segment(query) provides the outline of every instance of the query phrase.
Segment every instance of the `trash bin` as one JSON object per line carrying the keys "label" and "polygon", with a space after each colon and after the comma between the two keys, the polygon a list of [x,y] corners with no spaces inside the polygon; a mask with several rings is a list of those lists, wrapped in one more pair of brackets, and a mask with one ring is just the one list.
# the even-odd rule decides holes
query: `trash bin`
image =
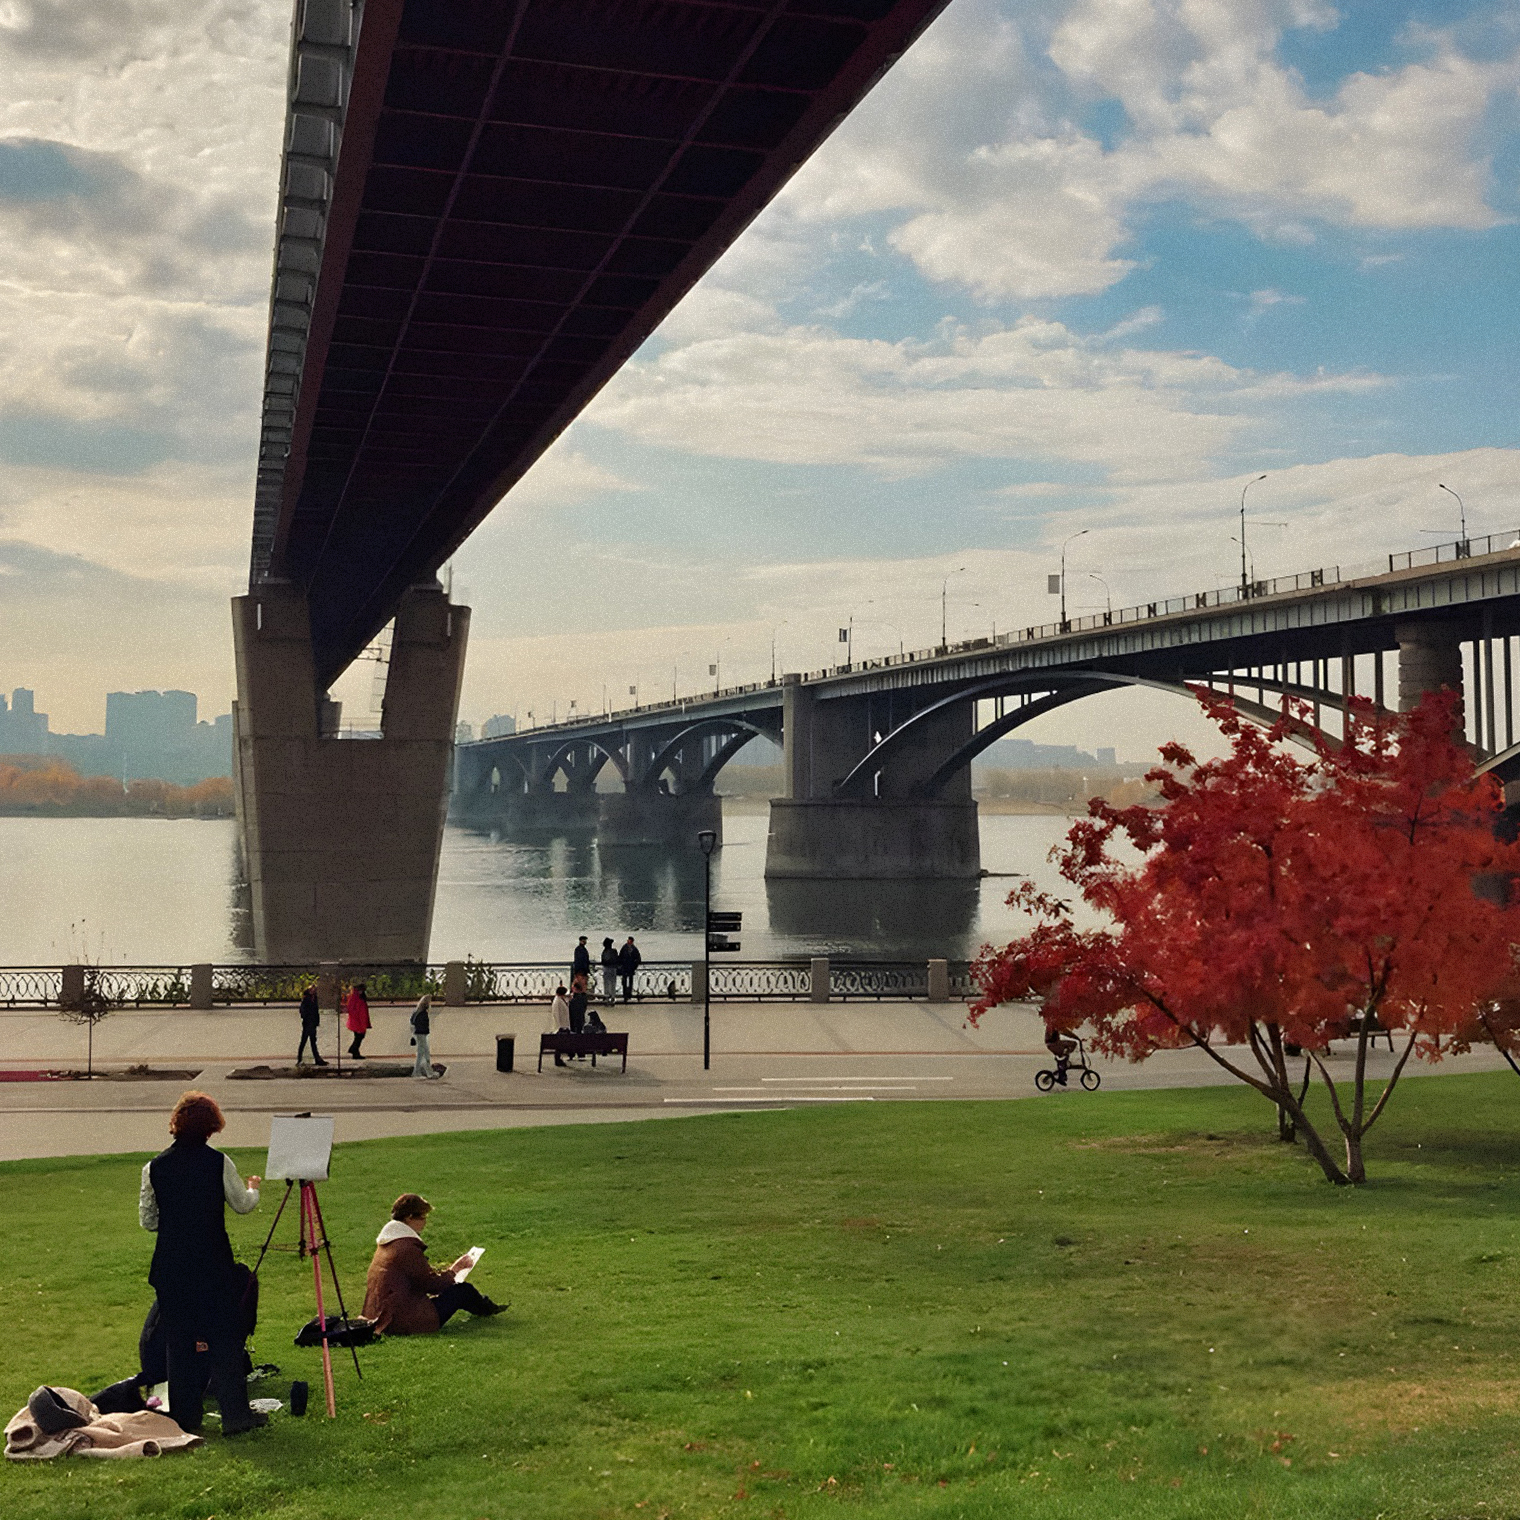
{"label": "trash bin", "polygon": [[498,1072],[511,1073],[514,1069],[515,1035],[497,1035],[496,1040],[497,1049],[496,1068]]}

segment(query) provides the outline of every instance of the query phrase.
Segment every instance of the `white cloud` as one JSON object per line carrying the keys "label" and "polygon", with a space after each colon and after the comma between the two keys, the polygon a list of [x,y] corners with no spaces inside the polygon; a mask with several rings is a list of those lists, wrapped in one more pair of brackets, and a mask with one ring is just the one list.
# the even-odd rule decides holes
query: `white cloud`
{"label": "white cloud", "polygon": [[639,491],[642,487],[595,463],[562,439],[543,456],[513,489],[497,511],[499,516],[515,518],[533,510],[551,510],[605,492]]}
{"label": "white cloud", "polygon": [[[1285,29],[1336,25],[1334,8],[1311,0],[1078,0],[1069,6],[1020,8],[1016,20],[986,0],[951,8],[816,161],[804,168],[779,205],[801,224],[877,215],[893,219],[890,242],[930,279],[963,286],[986,300],[1032,301],[1096,293],[1120,281],[1133,266],[1124,251],[1136,209],[1161,199],[1183,198],[1213,214],[1236,218],[1272,242],[1311,242],[1318,224],[1370,229],[1489,228],[1501,219],[1487,200],[1491,170],[1481,136],[1490,103],[1520,83],[1520,58],[1475,61],[1439,32],[1410,35],[1429,56],[1381,73],[1351,73],[1327,100],[1316,99],[1274,53]],[[1109,146],[1074,124],[1085,104],[1106,99],[1121,103],[1127,123]]]}
{"label": "white cloud", "polygon": [[932,343],[846,338],[820,326],[738,333],[678,347],[628,366],[594,404],[587,420],[646,441],[699,454],[793,464],[858,464],[893,473],[921,470],[961,457],[1009,457],[1095,466],[1113,479],[1175,478],[1204,467],[1251,425],[1250,407],[1305,395],[1370,388],[1383,382],[1371,375],[1298,377],[1239,370],[1208,356],[1105,346],[1104,339],[1084,339],[1057,322],[1026,318],[1011,327],[978,332],[950,326]]}

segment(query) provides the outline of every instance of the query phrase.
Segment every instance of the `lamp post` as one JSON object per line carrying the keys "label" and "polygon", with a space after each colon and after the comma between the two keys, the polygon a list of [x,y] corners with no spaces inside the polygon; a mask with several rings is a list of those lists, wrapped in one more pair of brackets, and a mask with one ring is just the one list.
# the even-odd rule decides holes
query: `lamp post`
{"label": "lamp post", "polygon": [[964,573],[967,567],[959,567],[942,579],[942,614],[941,649],[946,648],[948,643],[947,636],[947,595],[948,581],[955,574]]}
{"label": "lamp post", "polygon": [[1243,598],[1249,596],[1250,586],[1247,563],[1245,499],[1250,485],[1266,478],[1264,473],[1244,483],[1240,498],[1241,589]]}
{"label": "lamp post", "polygon": [[1460,494],[1443,484],[1438,483],[1438,488],[1457,499],[1460,513],[1461,541],[1465,544],[1468,540],[1465,516],[1465,504]]}
{"label": "lamp post", "polygon": [[1094,572],[1089,572],[1089,578],[1098,580],[1105,590],[1106,604],[1106,610],[1111,617],[1112,611],[1112,603],[1111,590],[1105,578]]}
{"label": "lamp post", "polygon": [[1079,537],[1086,535],[1091,530],[1083,529],[1069,536],[1062,544],[1060,559],[1060,622],[1064,629],[1067,622],[1066,589],[1066,553],[1068,545]]}
{"label": "lamp post", "polygon": [[710,1070],[710,963],[711,943],[709,930],[711,886],[711,857],[717,841],[716,831],[703,829],[697,833],[697,841],[704,859],[704,910],[702,924],[704,954],[703,963],[704,1018],[703,1023],[703,1071]]}

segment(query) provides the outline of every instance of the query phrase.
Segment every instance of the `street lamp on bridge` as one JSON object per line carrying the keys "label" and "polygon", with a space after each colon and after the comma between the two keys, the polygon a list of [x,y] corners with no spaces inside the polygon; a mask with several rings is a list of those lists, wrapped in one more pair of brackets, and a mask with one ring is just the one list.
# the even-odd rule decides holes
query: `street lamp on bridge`
{"label": "street lamp on bridge", "polygon": [[1465,503],[1458,492],[1438,482],[1438,488],[1455,498],[1459,502],[1460,522],[1460,538],[1463,543],[1468,542],[1468,532],[1466,527],[1465,510]]}
{"label": "street lamp on bridge", "polygon": [[1090,530],[1084,528],[1069,536],[1062,544],[1060,554],[1060,569],[1057,586],[1051,589],[1058,591],[1060,599],[1060,623],[1063,629],[1068,622],[1066,596],[1066,555],[1068,546],[1077,538],[1088,534]]}
{"label": "street lamp on bridge", "polygon": [[1247,562],[1245,500],[1249,486],[1267,478],[1265,472],[1243,484],[1239,511],[1240,519],[1241,579],[1242,597],[1248,597],[1250,593],[1250,581]]}
{"label": "street lamp on bridge", "polygon": [[965,572],[966,567],[959,567],[942,579],[942,610],[941,649],[948,647],[947,632],[947,595],[948,581],[953,575]]}

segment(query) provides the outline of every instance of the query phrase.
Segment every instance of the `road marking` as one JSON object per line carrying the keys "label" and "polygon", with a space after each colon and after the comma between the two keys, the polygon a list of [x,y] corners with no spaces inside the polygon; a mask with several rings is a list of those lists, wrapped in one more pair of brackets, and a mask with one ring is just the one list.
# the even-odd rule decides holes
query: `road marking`
{"label": "road marking", "polygon": [[843,1103],[876,1101],[870,1094],[830,1096],[801,1094],[791,1094],[753,1097],[669,1098],[662,1099],[665,1104],[678,1105],[727,1106],[744,1103]]}
{"label": "road marking", "polygon": [[825,1082],[845,1082],[856,1084],[910,1082],[915,1084],[921,1082],[951,1082],[957,1079],[952,1076],[920,1076],[902,1077],[875,1075],[855,1076],[829,1074],[816,1076],[778,1077],[761,1077],[762,1084],[815,1084]]}
{"label": "road marking", "polygon": [[[916,1091],[917,1087],[912,1085],[865,1084],[855,1083],[850,1086],[833,1086],[820,1083],[811,1087],[784,1094],[776,1093],[777,1097],[803,1096],[806,1091],[821,1092],[884,1091]],[[713,1092],[734,1093],[750,1092],[755,1093],[768,1091],[761,1087],[747,1086],[749,1087],[714,1087]]]}

